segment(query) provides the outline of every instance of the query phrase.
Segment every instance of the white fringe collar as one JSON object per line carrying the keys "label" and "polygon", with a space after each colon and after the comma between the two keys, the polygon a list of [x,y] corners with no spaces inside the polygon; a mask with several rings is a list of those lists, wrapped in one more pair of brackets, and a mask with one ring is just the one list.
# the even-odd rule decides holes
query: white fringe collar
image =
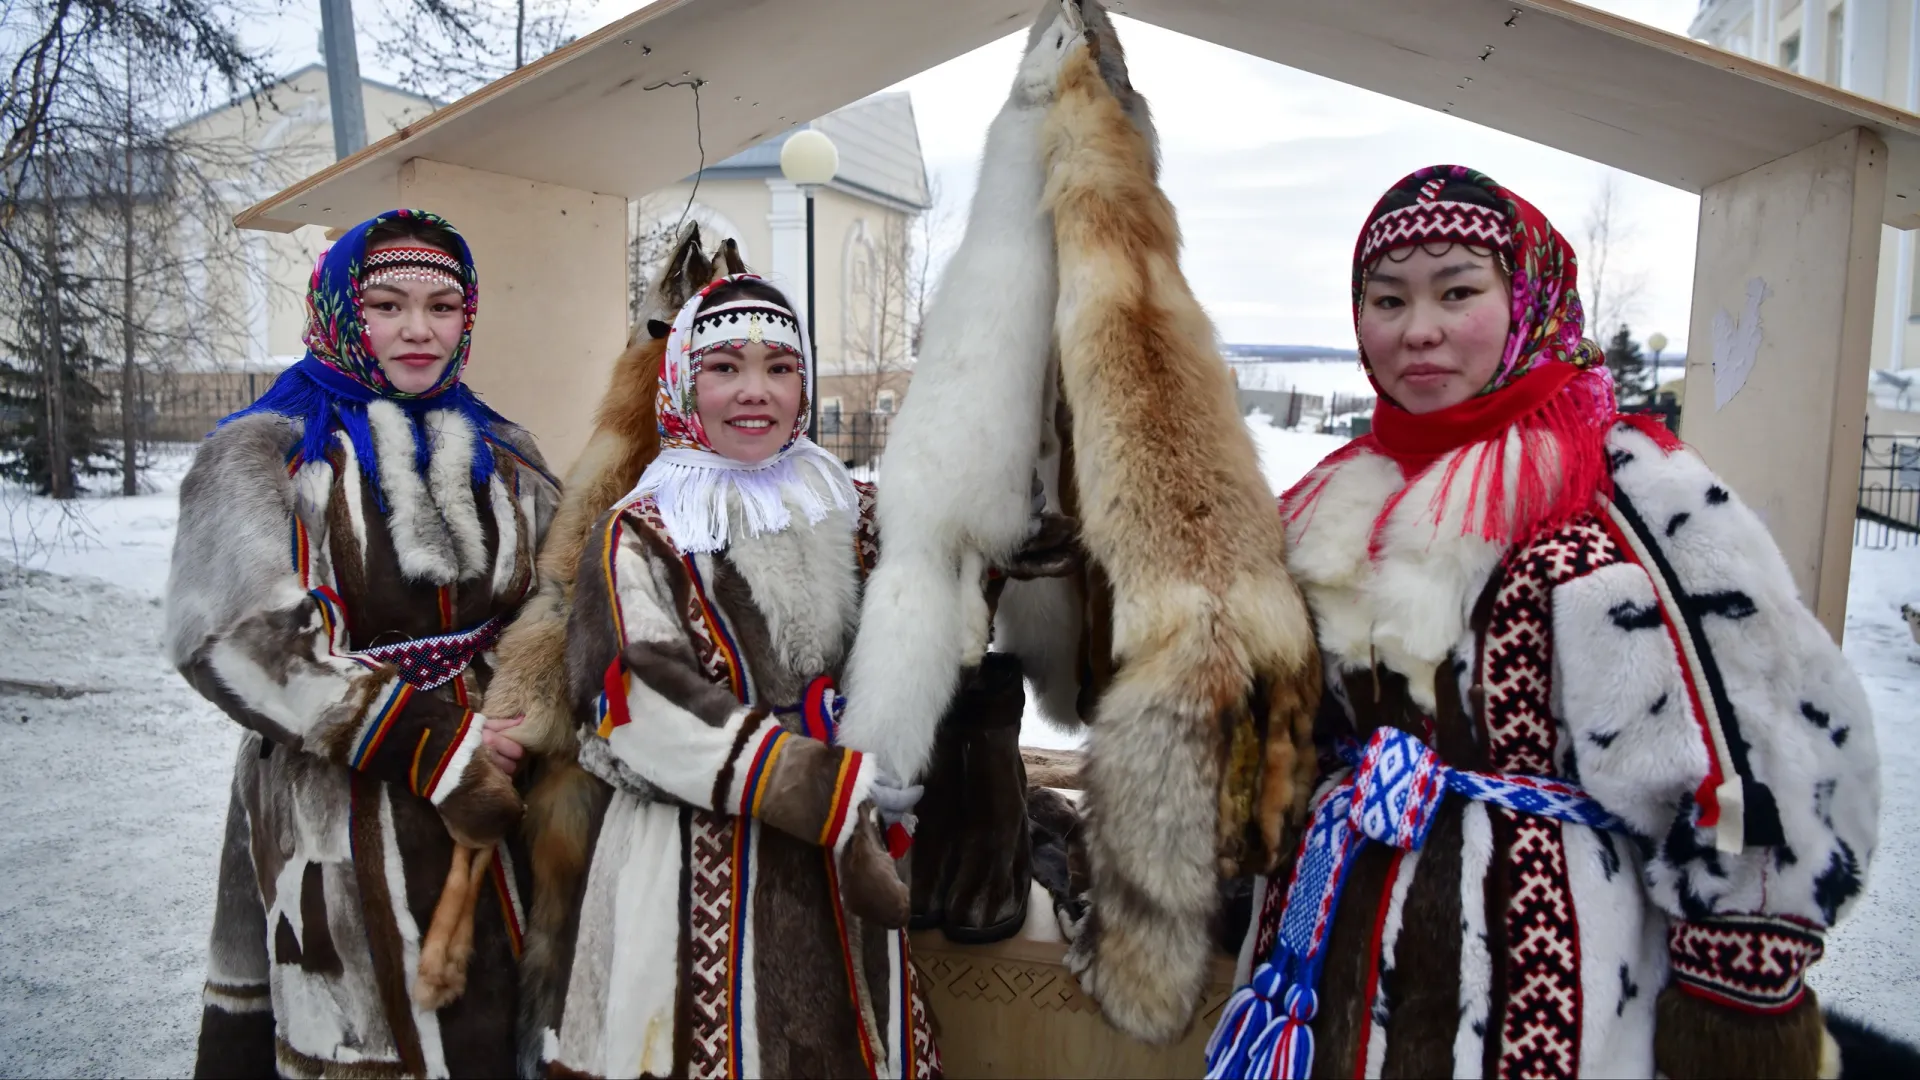
{"label": "white fringe collar", "polygon": [[746,536],[782,532],[794,523],[790,506],[804,514],[809,524],[817,524],[833,510],[854,508],[858,501],[851,479],[841,462],[804,436],[772,457],[759,463],[745,463],[705,450],[682,448],[664,449],[646,468],[633,490],[620,502],[624,506],[651,495],[674,546],[684,554],[710,553],[725,548],[735,530],[731,515],[736,498]]}

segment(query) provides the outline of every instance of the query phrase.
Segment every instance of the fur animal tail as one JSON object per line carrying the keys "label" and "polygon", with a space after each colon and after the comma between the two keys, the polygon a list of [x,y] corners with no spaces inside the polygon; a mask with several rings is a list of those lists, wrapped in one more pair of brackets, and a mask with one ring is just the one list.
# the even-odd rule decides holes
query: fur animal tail
{"label": "fur animal tail", "polygon": [[539,773],[527,795],[523,831],[536,869],[521,964],[522,979],[517,1043],[521,1057],[520,1076],[540,1076],[546,1031],[557,1030],[569,979],[577,930],[578,900],[585,883],[591,832],[610,795],[610,789],[568,757],[550,757],[539,760]]}
{"label": "fur animal tail", "polygon": [[962,581],[954,557],[930,548],[890,548],[866,582],[859,635],[846,668],[847,712],[839,727],[839,741],[872,754],[894,776],[904,780],[919,776],[930,762],[936,726],[957,686],[960,657],[969,636],[958,614],[972,609],[964,589],[979,593],[980,583]]}

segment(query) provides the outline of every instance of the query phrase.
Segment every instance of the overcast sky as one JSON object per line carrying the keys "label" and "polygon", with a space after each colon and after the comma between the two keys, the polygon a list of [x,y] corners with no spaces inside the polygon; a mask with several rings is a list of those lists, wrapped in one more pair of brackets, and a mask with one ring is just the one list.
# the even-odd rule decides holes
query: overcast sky
{"label": "overcast sky", "polygon": [[[1450,161],[1478,168],[1532,201],[1570,238],[1586,262],[1582,229],[1606,169],[1592,162],[1458,119],[1136,21],[1119,19],[1133,81],[1152,106],[1161,141],[1164,185],[1178,211],[1185,238],[1184,268],[1227,341],[1352,346],[1347,270],[1353,242],[1368,209],[1388,184],[1417,167]],[[1002,99],[978,88],[1010,85],[1021,35],[1017,34],[956,58],[897,85],[911,93],[928,168],[956,224],[971,193],[979,148]],[[1698,197],[1641,178],[1617,173],[1618,206],[1633,235],[1613,257],[1623,275],[1645,279],[1635,301],[1624,313],[1637,338],[1663,331],[1677,353],[1687,337]],[[260,30],[288,69],[317,58],[317,5],[295,1],[285,17]],[[1696,0],[1604,0],[1594,6],[1683,34],[1697,7]],[[590,12],[577,29],[583,34],[633,10],[642,0],[586,0]],[[363,38],[361,68],[370,78],[384,75]]]}

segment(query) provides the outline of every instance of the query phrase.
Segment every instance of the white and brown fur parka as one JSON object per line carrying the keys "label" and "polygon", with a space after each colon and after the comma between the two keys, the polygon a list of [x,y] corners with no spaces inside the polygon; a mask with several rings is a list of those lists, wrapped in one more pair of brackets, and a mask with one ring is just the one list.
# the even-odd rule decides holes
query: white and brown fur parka
{"label": "white and brown fur parka", "polygon": [[409,995],[419,973],[422,942],[458,841],[476,848],[511,838],[522,807],[514,786],[479,747],[490,664],[484,655],[450,684],[414,692],[390,665],[360,655],[367,647],[465,628],[511,612],[534,585],[534,552],[558,501],[530,438],[513,427],[496,428],[495,474],[483,485],[470,478],[475,431],[453,411],[426,414],[432,454],[423,474],[415,471],[415,439],[405,412],[388,401],[367,406],[380,483],[378,496],[342,432],[322,461],[293,460],[302,427],[286,417],[260,413],[226,423],[203,444],[185,481],[167,596],[167,648],[190,683],[242,726],[221,862],[197,1068],[201,1075],[495,1076],[513,1068],[519,866],[507,843],[474,914],[473,949],[463,996],[443,1008],[423,1008]]}

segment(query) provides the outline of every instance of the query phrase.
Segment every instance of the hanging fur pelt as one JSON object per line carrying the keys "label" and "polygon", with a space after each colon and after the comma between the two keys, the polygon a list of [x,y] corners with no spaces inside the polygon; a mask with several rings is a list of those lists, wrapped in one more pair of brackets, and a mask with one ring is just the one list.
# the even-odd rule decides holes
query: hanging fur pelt
{"label": "hanging fur pelt", "polygon": [[1072,458],[1084,546],[1112,583],[1114,680],[1096,706],[1083,774],[1091,866],[1091,916],[1067,960],[1112,1023],[1142,1040],[1168,1042],[1188,1029],[1206,979],[1219,874],[1269,870],[1288,819],[1303,817],[1312,772],[1311,719],[1319,701],[1321,670],[1307,608],[1286,569],[1284,535],[1210,323],[1181,274],[1176,216],[1153,176],[1153,151],[1103,77],[1092,34],[1065,59],[1045,130],[1048,173],[1045,204],[1053,216],[1060,293],[1055,320],[1063,392],[1072,417]]}
{"label": "hanging fur pelt", "polygon": [[1064,54],[1080,32],[1077,19],[1051,4],[1031,33],[1009,98],[989,128],[967,226],[926,313],[912,388],[890,430],[876,508],[882,552],[864,593],[860,624],[844,677],[848,711],[839,729],[842,743],[872,754],[895,776],[910,779],[925,770],[937,725],[955,690],[960,668],[979,659],[987,643],[989,612],[982,590],[984,569],[1011,556],[1030,536],[1032,479],[1039,454],[1055,292],[1052,236],[1042,210],[1041,128]]}
{"label": "hanging fur pelt", "polygon": [[[1089,698],[1082,681],[1081,652],[1087,614],[1084,579],[1072,575],[1007,581],[998,603],[993,624],[994,648],[1017,656],[1034,695],[1040,716],[1069,733],[1081,727],[1080,704]],[[1147,140],[1152,156],[1150,167],[1157,176],[1157,138],[1146,99],[1130,83],[1124,51],[1107,11],[1095,0],[1082,0],[1078,9],[1087,34],[1092,37],[1100,72],[1133,124]],[[1054,360],[1045,385],[1046,396],[1042,414],[1042,441],[1038,468],[1049,513],[1072,515],[1064,499],[1060,432],[1064,425],[1057,418],[1057,364]]]}
{"label": "hanging fur pelt", "polygon": [[[539,588],[501,637],[484,706],[491,715],[526,717],[512,734],[534,753],[522,827],[530,854],[533,890],[523,952],[519,1043],[525,1072],[538,1064],[540,1030],[555,1026],[567,977],[562,958],[569,955],[570,918],[587,864],[590,827],[607,795],[605,786],[577,765],[575,725],[566,687],[566,631],[580,558],[593,523],[631,487],[659,450],[655,402],[666,334],[662,325],[657,336],[640,329],[617,361],[596,415],[594,432],[564,480],[562,499],[537,560]],[[648,314],[668,321],[684,302],[718,274],[745,271],[733,239],[726,240],[711,261],[703,251],[698,225],[688,224],[648,297]]]}

